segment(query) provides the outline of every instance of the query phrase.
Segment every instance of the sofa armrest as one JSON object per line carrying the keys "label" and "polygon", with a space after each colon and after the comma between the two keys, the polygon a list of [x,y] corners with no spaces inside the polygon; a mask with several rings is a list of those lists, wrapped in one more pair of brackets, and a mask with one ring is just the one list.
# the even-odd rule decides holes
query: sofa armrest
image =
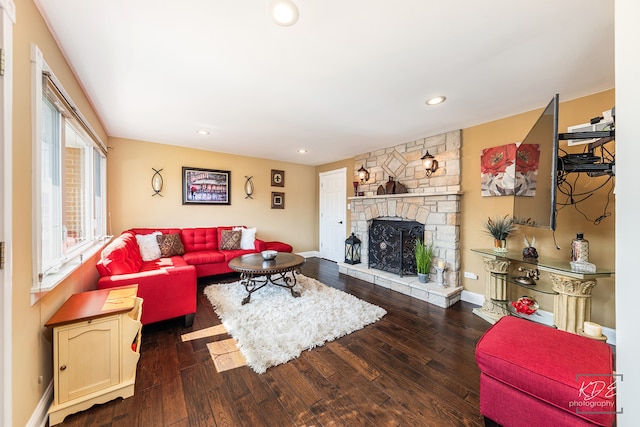
{"label": "sofa armrest", "polygon": [[188,315],[196,312],[197,298],[197,283],[196,268],[190,265],[171,268],[146,271],[135,273],[101,277],[98,281],[98,289],[104,289],[133,284],[138,284],[138,296],[144,300],[144,309],[142,315],[142,323],[147,324],[184,315]]}
{"label": "sofa armrest", "polygon": [[256,251],[261,252],[265,250],[266,250],[266,242],[264,241],[259,239],[255,239],[255,244],[254,246]]}

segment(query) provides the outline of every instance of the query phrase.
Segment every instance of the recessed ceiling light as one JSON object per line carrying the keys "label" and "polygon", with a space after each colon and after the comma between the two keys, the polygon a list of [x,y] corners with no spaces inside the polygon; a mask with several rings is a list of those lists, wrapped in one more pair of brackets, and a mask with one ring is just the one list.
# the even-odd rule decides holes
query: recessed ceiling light
{"label": "recessed ceiling light", "polygon": [[273,0],[269,6],[272,18],[276,24],[283,26],[288,26],[292,25],[297,22],[299,15],[297,7],[291,0]]}
{"label": "recessed ceiling light", "polygon": [[443,103],[446,99],[446,97],[444,96],[437,96],[427,100],[426,103],[428,105],[437,105]]}
{"label": "recessed ceiling light", "polygon": [[298,153],[302,154],[307,153],[307,150],[305,149],[300,149],[299,148]]}
{"label": "recessed ceiling light", "polygon": [[209,131],[203,130],[200,130],[196,131],[197,134],[202,135],[209,135],[210,133]]}

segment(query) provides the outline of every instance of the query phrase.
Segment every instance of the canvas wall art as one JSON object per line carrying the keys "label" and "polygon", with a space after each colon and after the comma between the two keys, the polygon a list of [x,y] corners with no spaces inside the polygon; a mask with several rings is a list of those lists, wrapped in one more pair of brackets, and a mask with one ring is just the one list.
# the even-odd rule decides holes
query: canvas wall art
{"label": "canvas wall art", "polygon": [[481,156],[481,196],[535,196],[540,152],[538,144],[519,144],[514,143],[483,149]]}

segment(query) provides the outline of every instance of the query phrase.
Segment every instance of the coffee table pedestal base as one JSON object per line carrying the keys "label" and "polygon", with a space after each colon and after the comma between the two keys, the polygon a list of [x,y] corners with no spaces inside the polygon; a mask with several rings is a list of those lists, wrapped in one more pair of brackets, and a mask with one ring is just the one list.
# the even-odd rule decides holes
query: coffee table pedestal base
{"label": "coffee table pedestal base", "polygon": [[[248,294],[242,301],[242,305],[249,303],[251,298],[252,293],[260,289],[270,283],[274,285],[289,289],[293,297],[300,297],[301,293],[294,289],[297,283],[296,274],[300,274],[300,270],[292,270],[289,278],[286,272],[276,274],[256,275],[252,273],[241,273],[241,284],[243,284]],[[277,281],[281,281],[283,283],[278,283]],[[273,278],[275,275],[275,281]]]}

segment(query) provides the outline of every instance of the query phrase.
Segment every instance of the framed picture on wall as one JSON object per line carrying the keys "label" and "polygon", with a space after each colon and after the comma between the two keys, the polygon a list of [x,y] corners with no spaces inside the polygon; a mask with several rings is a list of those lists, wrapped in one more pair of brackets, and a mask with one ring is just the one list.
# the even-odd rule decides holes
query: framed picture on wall
{"label": "framed picture on wall", "polygon": [[182,191],[183,195],[182,204],[230,205],[230,171],[198,168],[186,167],[182,167]]}
{"label": "framed picture on wall", "polygon": [[284,209],[285,203],[285,194],[282,192],[272,192],[272,201],[271,208],[274,209]]}
{"label": "framed picture on wall", "polygon": [[280,187],[284,187],[285,172],[282,170],[271,170],[271,186]]}

